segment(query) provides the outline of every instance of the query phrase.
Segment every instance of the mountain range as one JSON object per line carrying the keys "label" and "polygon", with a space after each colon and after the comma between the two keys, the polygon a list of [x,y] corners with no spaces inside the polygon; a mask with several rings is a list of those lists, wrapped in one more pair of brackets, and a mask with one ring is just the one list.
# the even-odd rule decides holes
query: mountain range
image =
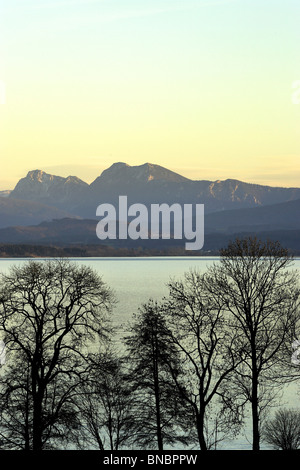
{"label": "mountain range", "polygon": [[64,211],[84,218],[95,217],[96,207],[103,202],[116,203],[119,195],[127,195],[129,203],[139,202],[148,205],[152,203],[204,203],[206,213],[241,208],[248,208],[280,203],[300,199],[300,188],[287,188],[266,186],[247,183],[232,179],[212,181],[202,180],[192,180],[160,166],[148,163],[137,166],[131,166],[119,162],[106,169],[90,185],[75,176],[62,177],[49,174],[40,170],[29,171],[26,177],[20,179],[12,191],[3,193],[10,200],[18,200],[32,201]]}
{"label": "mountain range", "polygon": [[137,166],[130,166],[125,163],[119,162],[104,170],[90,185],[76,176],[63,177],[49,174],[41,170],[29,171],[25,177],[19,180],[12,191],[0,191],[0,243],[84,243],[100,243],[95,234],[96,220],[96,209],[100,203],[117,204],[119,195],[127,195],[129,205],[138,202],[149,206],[154,203],[204,204],[205,212],[205,237],[217,235],[219,240],[232,234],[251,233],[273,233],[277,232],[293,234],[293,249],[295,249],[295,234],[300,228],[300,188],[274,187],[248,183],[233,179],[211,181],[205,180],[192,180],[158,165],[147,163]]}

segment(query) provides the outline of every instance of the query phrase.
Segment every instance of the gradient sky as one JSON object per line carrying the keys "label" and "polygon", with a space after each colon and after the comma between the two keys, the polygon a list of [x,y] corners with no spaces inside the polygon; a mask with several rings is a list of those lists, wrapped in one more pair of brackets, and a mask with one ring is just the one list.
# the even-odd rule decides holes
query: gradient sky
{"label": "gradient sky", "polygon": [[292,103],[293,83],[300,78],[300,0],[16,0],[0,0],[0,79],[6,85],[6,103],[0,105],[0,146],[1,162],[0,189],[10,189],[30,170],[39,169],[62,176],[77,175],[89,183],[114,162],[122,161],[134,166],[148,162],[159,164],[193,179],[213,180],[232,178],[269,185],[300,186],[300,105]]}

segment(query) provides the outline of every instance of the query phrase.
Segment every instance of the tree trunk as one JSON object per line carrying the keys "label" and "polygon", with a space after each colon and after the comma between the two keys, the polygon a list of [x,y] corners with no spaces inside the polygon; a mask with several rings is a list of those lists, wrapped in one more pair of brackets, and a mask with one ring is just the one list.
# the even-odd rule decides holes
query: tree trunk
{"label": "tree trunk", "polygon": [[29,451],[30,449],[30,435],[29,416],[29,408],[28,397],[28,393],[27,391],[27,396],[25,404],[25,430],[24,434],[25,446],[24,445],[25,451]]}
{"label": "tree trunk", "polygon": [[32,371],[32,387],[33,409],[33,418],[32,441],[32,450],[37,451],[42,451],[42,406],[44,393],[40,383],[38,383],[38,371],[37,373],[38,368],[35,366]]}
{"label": "tree trunk", "polygon": [[41,451],[42,449],[42,401],[39,393],[34,397],[33,422],[33,450],[36,451]]}
{"label": "tree trunk", "polygon": [[197,428],[198,438],[199,442],[200,450],[205,451],[207,451],[208,450],[204,433],[204,413],[203,411],[199,411],[201,412],[197,413]]}
{"label": "tree trunk", "polygon": [[162,451],[163,449],[163,441],[161,429],[161,413],[160,406],[159,385],[159,381],[158,376],[157,369],[155,369],[155,375],[154,379],[155,383],[155,396],[156,412],[156,416],[157,436],[158,450]]}
{"label": "tree trunk", "polygon": [[158,349],[157,334],[156,330],[153,339],[152,347],[153,363],[153,368],[154,390],[155,397],[156,415],[156,426],[158,450],[163,451],[163,441],[161,429],[161,420],[160,397],[160,390],[158,364],[159,360],[158,355]]}
{"label": "tree trunk", "polygon": [[252,408],[252,418],[253,438],[252,449],[257,452],[260,448],[260,440],[259,423],[258,402],[258,382],[256,374],[253,374],[252,393],[252,400],[251,404]]}
{"label": "tree trunk", "polygon": [[251,339],[252,359],[252,395],[251,399],[252,417],[252,436],[253,434],[252,450],[257,451],[259,450],[260,446],[259,419],[258,404],[258,374],[257,365],[256,346],[255,337],[254,333]]}

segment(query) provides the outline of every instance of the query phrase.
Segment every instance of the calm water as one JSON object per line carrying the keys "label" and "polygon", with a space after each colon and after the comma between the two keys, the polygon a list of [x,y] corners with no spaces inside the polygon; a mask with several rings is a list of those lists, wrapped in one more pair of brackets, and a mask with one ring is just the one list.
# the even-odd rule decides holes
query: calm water
{"label": "calm water", "polygon": [[[218,258],[198,257],[154,257],[152,258],[76,258],[71,260],[77,263],[90,266],[102,275],[104,281],[114,290],[118,303],[113,313],[114,323],[121,327],[121,331],[126,329],[127,322],[132,318],[132,314],[136,312],[140,306],[151,298],[160,301],[168,292],[167,284],[169,280],[182,278],[183,274],[190,269],[196,269],[205,271],[208,266],[218,262]],[[298,407],[299,399],[297,392],[298,387],[294,384],[285,387],[282,401],[282,405],[290,408],[294,408]],[[241,435],[234,442],[224,443],[223,448],[229,448],[246,449],[251,448],[251,438],[248,442],[247,436]],[[12,264],[19,265],[27,262],[23,259],[0,259],[0,272],[6,272]],[[293,267],[300,270],[300,259],[296,259]],[[246,428],[246,433],[250,432]]]}

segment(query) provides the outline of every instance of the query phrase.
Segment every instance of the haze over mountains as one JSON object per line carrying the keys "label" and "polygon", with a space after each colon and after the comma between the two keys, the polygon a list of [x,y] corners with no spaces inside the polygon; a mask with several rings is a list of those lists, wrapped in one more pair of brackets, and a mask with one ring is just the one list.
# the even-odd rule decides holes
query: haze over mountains
{"label": "haze over mountains", "polygon": [[[13,191],[0,191],[0,229],[0,243],[9,243],[36,242],[38,238],[51,243],[62,241],[67,242],[69,229],[69,242],[94,243],[100,242],[91,228],[97,222],[96,209],[100,203],[110,203],[117,204],[119,195],[127,195],[129,204],[142,203],[148,206],[154,203],[204,204],[205,212],[205,233],[228,234],[245,232],[288,231],[300,230],[300,188],[291,188],[273,187],[247,183],[232,179],[222,181],[192,180],[160,166],[148,163],[133,167],[119,161],[104,171],[90,185],[76,176],[63,177],[48,174],[40,170],[29,171],[27,175],[18,182]],[[84,236],[84,223],[86,227],[86,236]],[[81,223],[76,224],[76,220],[81,219]],[[31,226],[42,224],[39,228]],[[72,224],[69,219],[75,219]],[[17,226],[19,228],[7,228]],[[23,229],[19,226],[28,227]]]}

